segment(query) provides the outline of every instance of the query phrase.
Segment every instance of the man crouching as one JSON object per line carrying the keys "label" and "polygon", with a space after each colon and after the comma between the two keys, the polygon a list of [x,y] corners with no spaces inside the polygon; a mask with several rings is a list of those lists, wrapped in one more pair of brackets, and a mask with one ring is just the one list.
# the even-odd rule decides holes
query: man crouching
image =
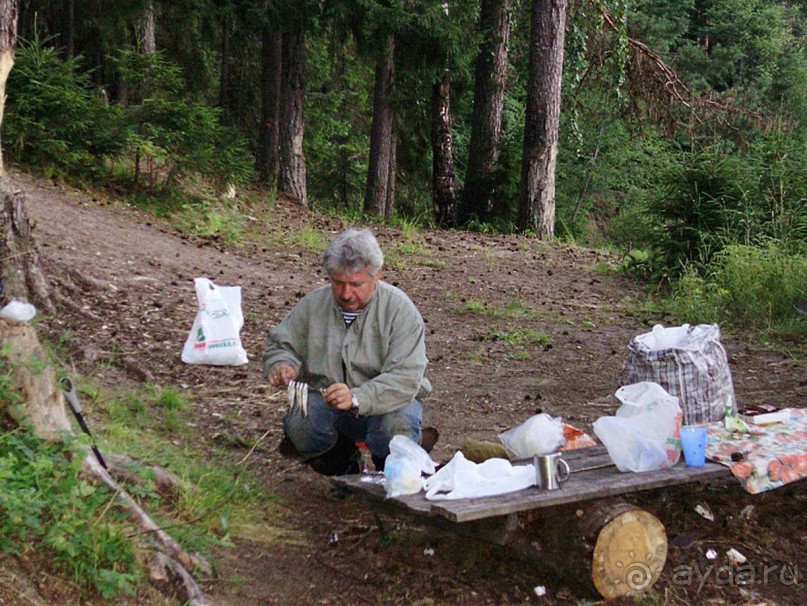
{"label": "man crouching", "polygon": [[331,283],[306,294],[267,336],[267,346],[264,352],[264,375],[273,386],[284,386],[294,379],[308,384],[307,415],[298,409],[291,410],[284,418],[284,436],[314,471],[328,475],[359,473],[361,457],[355,443],[364,442],[368,446],[376,469],[383,470],[392,436],[402,434],[420,444],[423,400],[431,391],[431,385],[425,375],[428,362],[425,351],[425,327],[421,315],[405,293],[380,279],[384,257],[376,239],[369,230],[348,229],[337,235],[328,245],[323,256],[323,267]]}

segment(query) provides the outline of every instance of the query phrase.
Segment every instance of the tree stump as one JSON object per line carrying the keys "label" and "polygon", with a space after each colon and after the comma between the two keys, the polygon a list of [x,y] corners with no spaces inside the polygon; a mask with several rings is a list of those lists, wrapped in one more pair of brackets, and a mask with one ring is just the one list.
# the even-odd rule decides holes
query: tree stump
{"label": "tree stump", "polygon": [[62,392],[57,387],[55,370],[46,360],[46,354],[40,343],[35,329],[27,323],[15,323],[0,319],[0,344],[4,352],[0,365],[8,375],[12,386],[20,395],[19,403],[5,402],[0,403],[0,413],[7,413],[18,422],[30,421],[41,438],[51,440],[57,439],[62,433],[72,433],[72,429],[67,415]]}
{"label": "tree stump", "polygon": [[633,505],[620,501],[607,500],[581,504],[575,507],[562,507],[540,513],[540,519],[527,523],[524,527],[526,542],[522,541],[517,547],[540,562],[564,582],[608,599],[624,596],[638,596],[654,585],[665,565],[668,545],[664,526],[654,515]]}

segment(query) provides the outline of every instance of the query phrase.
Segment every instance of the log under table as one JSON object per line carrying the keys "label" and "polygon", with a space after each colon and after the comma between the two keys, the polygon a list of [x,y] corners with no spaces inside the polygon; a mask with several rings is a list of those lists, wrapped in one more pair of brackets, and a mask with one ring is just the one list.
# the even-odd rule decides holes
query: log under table
{"label": "log under table", "polygon": [[[688,468],[682,462],[670,468],[642,473],[618,472],[603,445],[564,452],[563,457],[571,468],[570,478],[558,490],[548,491],[534,487],[504,495],[469,499],[428,501],[423,493],[387,499],[382,484],[362,480],[362,475],[337,476],[331,479],[335,484],[385,506],[422,518],[429,523],[462,535],[513,547],[521,554],[536,557],[559,576],[572,578],[587,589],[595,591],[606,598],[642,594],[658,580],[666,560],[667,540],[663,524],[649,512],[620,500],[621,496],[641,491],[696,482],[707,483],[732,476],[730,470],[725,466],[707,461],[702,468]],[[591,575],[579,575],[581,565],[591,571]]]}

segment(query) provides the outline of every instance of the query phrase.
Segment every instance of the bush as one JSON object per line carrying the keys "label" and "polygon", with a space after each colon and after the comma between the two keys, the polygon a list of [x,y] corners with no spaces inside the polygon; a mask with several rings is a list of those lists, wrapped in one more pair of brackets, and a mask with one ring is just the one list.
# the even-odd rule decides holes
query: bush
{"label": "bush", "polygon": [[102,91],[92,87],[88,73],[81,71],[81,56],[63,61],[54,49],[45,46],[46,42],[37,38],[30,42],[21,40],[17,49],[15,65],[9,76],[8,85],[9,92],[2,147],[11,153],[15,159],[41,167],[54,166],[66,171],[82,174],[102,171],[105,159],[119,155],[127,144],[129,135],[118,107],[109,105]]}
{"label": "bush", "polygon": [[254,162],[243,139],[231,128],[221,125],[221,110],[193,100],[181,89],[180,69],[167,62],[162,53],[138,53],[124,50],[115,61],[122,80],[126,82],[129,99],[124,109],[127,122],[134,133],[129,150],[135,155],[138,172],[140,158],[146,159],[151,185],[161,176],[163,185],[172,186],[181,176],[196,175],[210,179],[221,188],[230,184],[242,184],[250,179]]}
{"label": "bush", "polygon": [[654,220],[656,236],[654,261],[659,274],[676,277],[686,268],[707,268],[726,246],[735,245],[766,247],[772,239],[784,251],[803,255],[807,238],[807,187],[799,176],[807,158],[807,149],[801,132],[774,128],[770,132],[761,134],[752,141],[746,150],[726,149],[724,145],[713,145],[687,155],[682,161],[667,172],[663,192],[650,206],[649,211]]}
{"label": "bush", "polygon": [[714,260],[708,267],[708,278],[700,276],[693,271],[686,272],[676,284],[673,293],[674,307],[683,320],[693,322],[720,322],[753,327],[768,330],[783,327],[803,333],[807,332],[807,319],[796,311],[795,303],[798,299],[807,296],[807,256],[796,254],[789,254],[773,243],[766,248],[738,245],[727,246],[715,256]]}
{"label": "bush", "polygon": [[33,546],[50,552],[57,568],[71,575],[74,583],[86,594],[94,590],[107,599],[121,593],[133,594],[137,577],[135,560],[131,545],[126,536],[122,515],[107,505],[114,496],[105,488],[89,484],[78,476],[82,458],[75,456],[68,444],[43,442],[30,431],[17,430],[0,435],[0,548],[7,553],[23,553]]}

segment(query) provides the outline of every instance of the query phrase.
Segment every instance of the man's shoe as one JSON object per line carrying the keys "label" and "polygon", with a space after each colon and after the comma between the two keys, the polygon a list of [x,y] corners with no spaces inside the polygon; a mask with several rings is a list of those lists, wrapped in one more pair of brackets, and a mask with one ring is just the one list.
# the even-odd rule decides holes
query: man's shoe
{"label": "man's shoe", "polygon": [[429,454],[439,439],[439,433],[437,429],[433,427],[427,427],[422,429],[422,433],[420,446]]}
{"label": "man's shoe", "polygon": [[363,465],[361,453],[353,441],[339,433],[336,444],[328,451],[321,455],[306,460],[306,462],[312,469],[318,473],[329,476],[356,474],[361,474]]}
{"label": "man's shoe", "polygon": [[300,454],[292,442],[289,438],[284,432],[283,436],[279,445],[278,450],[281,455],[287,458],[300,459],[302,458]]}

